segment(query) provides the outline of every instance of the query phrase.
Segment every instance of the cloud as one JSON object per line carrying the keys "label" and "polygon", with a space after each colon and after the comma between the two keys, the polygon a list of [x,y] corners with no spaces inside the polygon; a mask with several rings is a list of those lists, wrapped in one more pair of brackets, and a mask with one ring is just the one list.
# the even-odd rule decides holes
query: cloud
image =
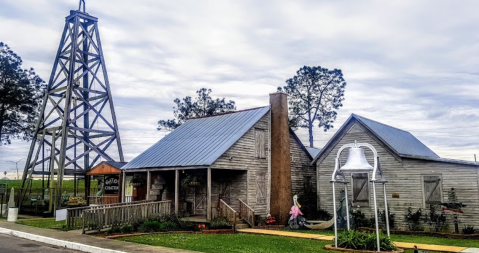
{"label": "cloud", "polygon": [[[341,69],[347,82],[346,99],[333,129],[327,133],[315,127],[315,145],[321,147],[350,115],[354,113],[409,131],[443,157],[472,160],[479,146],[479,121],[477,86],[479,82],[479,34],[475,32],[479,17],[476,13],[479,3],[475,1],[464,1],[460,4],[444,1],[315,1],[311,0],[291,1],[167,1],[145,0],[133,2],[107,0],[93,2],[87,1],[87,12],[99,18],[99,26],[125,157],[129,160],[162,137],[164,133],[155,131],[157,120],[172,118],[173,99],[194,95],[196,90],[203,87],[211,88],[214,96],[235,100],[239,110],[268,104],[268,94],[275,91],[302,66],[307,65]],[[78,5],[58,0],[51,1],[5,0],[0,9],[0,40],[8,43],[24,60],[24,67],[33,66],[44,79],[48,80],[64,23],[64,17]],[[25,157],[28,148],[16,143],[7,147],[1,147],[0,160],[5,160],[5,149],[14,150],[18,157]],[[307,130],[298,130],[299,137],[307,144]]]}

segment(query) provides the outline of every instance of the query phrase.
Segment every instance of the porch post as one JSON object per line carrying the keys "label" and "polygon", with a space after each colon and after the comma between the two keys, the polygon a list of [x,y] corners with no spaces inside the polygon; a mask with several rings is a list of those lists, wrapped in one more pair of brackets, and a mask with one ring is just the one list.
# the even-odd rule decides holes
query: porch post
{"label": "porch post", "polygon": [[175,170],[175,213],[177,213],[179,209],[179,170]]}
{"label": "porch post", "polygon": [[126,192],[126,174],[125,170],[123,170],[122,181],[122,192],[121,190],[122,197],[121,201],[123,204],[126,200],[126,196],[125,198]]}
{"label": "porch post", "polygon": [[151,180],[151,172],[149,171],[147,171],[147,189],[146,200],[149,200],[150,196]]}
{"label": "porch post", "polygon": [[207,219],[208,221],[211,220],[212,213],[211,212],[212,207],[211,190],[211,168],[207,168]]}

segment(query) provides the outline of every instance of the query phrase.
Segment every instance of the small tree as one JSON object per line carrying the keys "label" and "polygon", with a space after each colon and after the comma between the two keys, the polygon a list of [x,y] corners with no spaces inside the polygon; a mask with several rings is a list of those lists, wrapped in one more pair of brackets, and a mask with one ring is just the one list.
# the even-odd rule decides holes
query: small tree
{"label": "small tree", "polygon": [[308,128],[309,132],[309,145],[313,148],[313,125],[317,122],[319,128],[323,127],[325,132],[333,127],[333,122],[335,121],[337,114],[336,110],[341,106],[344,99],[344,93],[346,85],[342,72],[338,69],[330,70],[319,66],[315,67],[304,66],[297,71],[296,76],[290,79],[286,80],[287,85],[283,87],[278,87],[278,91],[285,91],[289,96],[289,124],[294,129],[299,127]]}
{"label": "small tree", "polygon": [[32,138],[39,111],[39,107],[42,102],[42,97],[45,84],[43,80],[35,73],[33,67],[28,70],[21,68],[22,62],[21,57],[16,54],[4,43],[0,41],[0,140],[7,145],[11,142],[11,138],[21,138],[28,141]]}
{"label": "small tree", "polygon": [[210,93],[213,91],[210,89],[202,88],[196,92],[197,94],[194,103],[189,95],[181,100],[177,98],[173,101],[176,105],[173,109],[175,119],[161,120],[158,121],[158,130],[164,128],[168,130],[172,130],[176,128],[182,124],[187,120],[192,118],[215,115],[217,114],[224,113],[236,110],[235,102],[231,100],[226,103],[225,98],[220,99],[218,98],[215,99],[211,98]]}

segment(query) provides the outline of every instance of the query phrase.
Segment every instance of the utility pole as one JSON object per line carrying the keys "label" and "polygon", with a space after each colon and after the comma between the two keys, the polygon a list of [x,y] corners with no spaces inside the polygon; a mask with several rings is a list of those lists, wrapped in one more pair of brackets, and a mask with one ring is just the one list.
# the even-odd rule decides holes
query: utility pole
{"label": "utility pole", "polygon": [[15,162],[16,161],[6,161],[8,162],[15,163],[16,167],[17,175],[16,179],[18,180],[19,179],[19,175],[18,164],[20,161],[24,159],[25,158],[21,158],[21,159]]}

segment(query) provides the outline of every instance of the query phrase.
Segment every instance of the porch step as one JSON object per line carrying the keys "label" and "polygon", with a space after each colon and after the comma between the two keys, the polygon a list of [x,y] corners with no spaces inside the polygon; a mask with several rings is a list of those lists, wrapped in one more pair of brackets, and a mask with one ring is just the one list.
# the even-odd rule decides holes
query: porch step
{"label": "porch step", "polygon": [[236,229],[241,229],[250,228],[249,224],[245,223],[240,223],[235,225]]}

